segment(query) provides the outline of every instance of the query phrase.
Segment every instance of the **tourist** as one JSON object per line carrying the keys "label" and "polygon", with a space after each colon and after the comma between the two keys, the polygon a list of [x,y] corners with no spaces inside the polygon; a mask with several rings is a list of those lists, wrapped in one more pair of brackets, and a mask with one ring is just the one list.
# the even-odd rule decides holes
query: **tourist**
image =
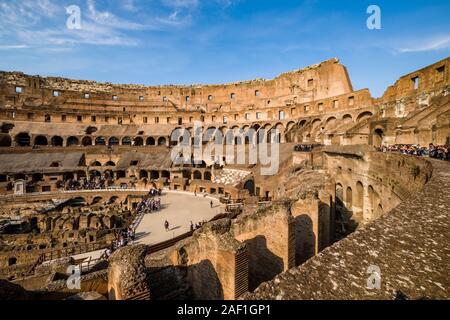
{"label": "tourist", "polygon": [[169,230],[169,223],[166,219],[164,226],[165,224],[165,229],[167,233]]}
{"label": "tourist", "polygon": [[212,200],[210,203],[210,207],[213,208],[213,204],[214,205]]}

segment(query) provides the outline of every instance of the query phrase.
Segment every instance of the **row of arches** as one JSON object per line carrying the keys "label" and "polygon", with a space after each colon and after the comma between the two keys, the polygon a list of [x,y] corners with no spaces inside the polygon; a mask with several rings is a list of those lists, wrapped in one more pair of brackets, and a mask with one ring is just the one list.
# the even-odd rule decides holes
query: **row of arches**
{"label": "row of arches", "polygon": [[356,215],[361,215],[361,218],[368,219],[374,219],[378,217],[382,214],[383,210],[379,194],[372,185],[368,185],[366,188],[361,181],[357,181],[355,185],[344,187],[344,185],[340,183],[336,183],[336,204],[337,208],[344,209]]}
{"label": "row of arches", "polygon": [[[80,139],[74,136],[67,137],[65,146],[81,146],[104,145],[113,146],[117,145],[152,146],[163,146],[167,145],[167,137],[150,137],[146,138],[140,137],[131,137],[127,136],[120,139],[116,137],[102,137],[104,136],[95,137],[87,136]],[[14,138],[15,145],[20,147],[41,146],[45,146],[64,147],[64,139],[60,136],[54,136],[50,138],[40,134],[32,139],[28,133],[24,132],[16,135]],[[13,144],[10,136],[4,134],[0,136],[0,147],[9,147]]]}

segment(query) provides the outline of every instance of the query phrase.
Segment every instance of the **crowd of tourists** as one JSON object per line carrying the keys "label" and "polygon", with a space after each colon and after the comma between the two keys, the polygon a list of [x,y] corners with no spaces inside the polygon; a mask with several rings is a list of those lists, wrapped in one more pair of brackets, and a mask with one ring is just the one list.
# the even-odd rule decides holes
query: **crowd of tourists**
{"label": "crowd of tourists", "polygon": [[112,242],[110,247],[106,249],[104,253],[103,254],[103,258],[108,259],[113,253],[119,249],[128,245],[129,244],[133,244],[135,240],[135,231],[130,227],[131,228],[124,229],[119,232],[115,233],[115,238]]}
{"label": "crowd of tourists", "polygon": [[67,182],[66,186],[66,190],[69,191],[90,190],[102,190],[106,189],[107,183],[107,181],[103,179],[92,179],[90,180],[80,180],[82,181],[75,180],[71,180]]}
{"label": "crowd of tourists", "polygon": [[299,144],[301,145],[297,145],[294,147],[294,151],[297,152],[309,152],[313,151],[314,147],[313,145],[307,145]]}
{"label": "crowd of tourists", "polygon": [[147,196],[138,204],[136,209],[138,214],[143,214],[152,213],[161,210],[161,190],[157,189],[151,189]]}
{"label": "crowd of tourists", "polygon": [[450,145],[439,145],[429,144],[429,146],[425,147],[418,145],[401,145],[381,146],[377,151],[386,152],[395,152],[404,154],[408,155],[412,155],[424,157],[428,157],[441,160],[450,161]]}

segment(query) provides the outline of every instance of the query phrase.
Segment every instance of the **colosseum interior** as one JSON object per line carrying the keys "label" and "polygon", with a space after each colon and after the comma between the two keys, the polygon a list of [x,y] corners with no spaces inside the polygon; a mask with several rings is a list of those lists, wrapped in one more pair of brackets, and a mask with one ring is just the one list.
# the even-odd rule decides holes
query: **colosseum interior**
{"label": "colosseum interior", "polygon": [[[443,159],[450,140],[450,57],[399,78],[380,98],[373,98],[368,89],[354,91],[346,67],[334,59],[283,74],[271,80],[261,79],[216,85],[160,86],[122,85],[27,75],[19,72],[0,72],[0,299],[25,300],[99,299],[106,300],[368,299],[394,299],[400,294],[411,299],[450,299],[449,254],[450,161],[410,155],[390,146],[439,146]],[[191,211],[205,216],[188,218],[178,230],[156,223],[145,224],[146,219],[161,216],[178,202],[179,208],[197,206]],[[163,202],[159,213],[141,209],[151,198],[149,190],[157,190]],[[367,285],[368,271],[375,266],[382,273],[381,287],[376,290]],[[258,149],[277,162],[276,172],[269,175],[263,172],[270,164],[254,155]],[[69,269],[79,271],[78,288],[67,285],[73,277]],[[124,229],[131,238],[125,246],[117,240]],[[148,238],[162,230],[162,238]],[[196,150],[205,151],[193,160]],[[169,223],[177,225],[176,214]]]}

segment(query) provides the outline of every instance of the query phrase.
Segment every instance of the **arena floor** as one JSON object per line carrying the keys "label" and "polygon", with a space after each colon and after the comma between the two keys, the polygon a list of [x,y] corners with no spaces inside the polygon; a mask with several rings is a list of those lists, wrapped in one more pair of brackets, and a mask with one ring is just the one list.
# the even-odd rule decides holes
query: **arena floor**
{"label": "arena floor", "polygon": [[[195,196],[191,194],[180,192],[165,192],[161,198],[162,206],[162,210],[151,214],[146,214],[139,225],[136,231],[136,243],[150,245],[157,244],[173,238],[190,231],[191,220],[195,224],[204,220],[208,221],[225,210],[218,200],[201,195]],[[166,231],[164,225],[166,219],[170,225],[168,233]],[[211,210],[210,203],[211,201],[215,202]]]}

